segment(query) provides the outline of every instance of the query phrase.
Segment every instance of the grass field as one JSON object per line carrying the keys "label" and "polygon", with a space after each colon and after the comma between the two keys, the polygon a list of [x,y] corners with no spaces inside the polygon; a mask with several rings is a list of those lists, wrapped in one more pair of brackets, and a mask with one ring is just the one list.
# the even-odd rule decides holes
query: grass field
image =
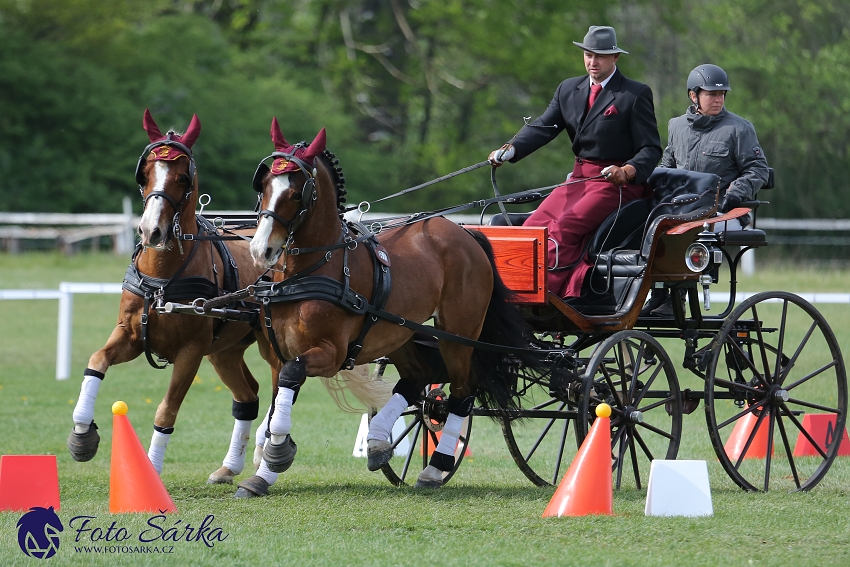
{"label": "grass field", "polygon": [[[57,554],[45,562],[52,565],[430,565],[574,565],[578,566],[733,565],[817,566],[850,564],[850,457],[838,458],[822,483],[809,493],[744,494],[718,465],[708,439],[702,407],[686,417],[679,458],[708,460],[715,516],[702,518],[644,518],[645,491],[629,489],[614,493],[614,517],[542,519],[541,515],[555,488],[535,488],[518,470],[509,455],[497,425],[484,418],[475,419],[471,444],[472,451],[448,486],[436,492],[391,487],[380,473],[368,473],[364,459],[350,457],[361,416],[340,412],[316,380],[308,380],[293,411],[293,436],[299,445],[298,458],[263,500],[233,500],[234,487],[205,485],[207,475],[221,464],[231,432],[230,397],[205,361],[184,403],[167,453],[162,479],[180,511],[159,524],[165,527],[201,524],[209,514],[226,539],[209,548],[199,541],[157,542],[173,546],[172,553],[86,552],[74,546],[93,545],[85,532],[76,543],[77,532],[68,524],[75,516],[93,516],[91,524],[105,531],[112,523],[135,537],[122,545],[135,544],[151,515],[109,515],[108,503],[111,443],[111,403],[120,399],[129,403],[129,417],[145,448],[149,444],[154,414],[171,372],[152,370],[142,358],[110,370],[101,388],[95,412],[102,437],[99,454],[89,463],[74,463],[64,446],[88,356],[102,345],[114,325],[118,296],[76,296],[71,380],[54,380],[57,301],[0,301],[0,454],[57,454],[62,502],[59,516],[65,527]],[[50,254],[0,255],[0,288],[57,288],[60,281],[121,281],[128,260],[106,255],[64,257]],[[847,292],[848,272],[815,272],[787,266],[763,270],[739,284],[743,291],[768,290]],[[0,565],[32,565],[40,562],[24,555],[17,545],[18,512],[1,512],[0,517]],[[850,305],[818,305],[834,329],[845,353],[850,352]],[[261,405],[269,404],[268,373],[253,348],[247,361],[262,385]],[[682,361],[681,343],[663,342],[675,362]],[[683,387],[697,388],[699,381],[679,369]],[[249,463],[243,477],[253,472]]]}

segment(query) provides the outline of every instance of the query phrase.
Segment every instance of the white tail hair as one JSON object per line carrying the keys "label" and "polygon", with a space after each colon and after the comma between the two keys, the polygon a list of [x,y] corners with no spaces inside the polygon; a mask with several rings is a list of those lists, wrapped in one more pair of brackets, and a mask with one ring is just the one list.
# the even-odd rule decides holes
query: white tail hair
{"label": "white tail hair", "polygon": [[352,370],[341,370],[335,377],[319,377],[338,407],[343,411],[349,413],[363,413],[363,407],[356,407],[350,402],[346,393],[346,389],[361,403],[366,406],[366,411],[370,412],[373,408],[377,410],[382,408],[392,396],[393,384],[384,382],[378,366],[371,370],[368,364],[355,366]]}

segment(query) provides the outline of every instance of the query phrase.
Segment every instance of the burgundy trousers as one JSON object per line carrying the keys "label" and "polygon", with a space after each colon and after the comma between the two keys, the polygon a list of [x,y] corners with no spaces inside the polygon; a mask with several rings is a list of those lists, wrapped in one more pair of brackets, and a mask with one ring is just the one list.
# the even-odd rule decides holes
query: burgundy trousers
{"label": "burgundy trousers", "polygon": [[[536,226],[547,227],[550,240],[548,244],[549,267],[562,266],[574,265],[567,270],[548,271],[548,289],[563,298],[580,296],[583,282],[591,265],[584,256],[585,246],[596,230],[609,215],[628,202],[651,194],[650,190],[642,185],[631,184],[619,187],[604,179],[587,179],[597,176],[608,165],[623,165],[623,163],[603,162],[591,162],[578,158],[568,185],[560,185],[549,195],[526,221],[523,226]],[[575,183],[583,178],[587,181]]]}

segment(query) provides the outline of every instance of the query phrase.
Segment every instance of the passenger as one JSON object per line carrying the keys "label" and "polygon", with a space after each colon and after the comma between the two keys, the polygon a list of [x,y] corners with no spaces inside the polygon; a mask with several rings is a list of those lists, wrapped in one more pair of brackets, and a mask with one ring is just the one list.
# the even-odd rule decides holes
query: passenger
{"label": "passenger", "polygon": [[516,162],[553,140],[561,131],[566,130],[571,140],[575,163],[570,181],[587,180],[555,188],[523,225],[548,227],[550,237],[557,241],[557,257],[554,243],[549,243],[550,270],[548,274],[548,289],[566,298],[579,296],[591,265],[584,256],[585,245],[607,216],[629,201],[651,195],[644,183],[653,171],[662,154],[651,89],[645,84],[626,78],[616,67],[620,53],[628,53],[617,46],[615,30],[607,26],[591,26],[582,43],[572,42],[584,51],[584,61],[588,76],[567,79],[560,84],[545,112],[523,128],[512,141],[489,155],[489,160],[495,168],[505,161]]}
{"label": "passenger", "polygon": [[[668,141],[660,166],[716,174],[721,178],[719,212],[725,213],[739,206],[742,202],[755,199],[757,192],[768,180],[768,165],[752,123],[725,109],[725,95],[731,90],[726,72],[716,65],[704,64],[692,69],[687,80],[688,95],[692,103],[684,115],[671,119],[668,126]],[[641,311],[641,315],[672,316],[672,306],[666,289],[654,289],[650,299]],[[723,223],[715,230],[741,230],[750,223],[749,215]]]}

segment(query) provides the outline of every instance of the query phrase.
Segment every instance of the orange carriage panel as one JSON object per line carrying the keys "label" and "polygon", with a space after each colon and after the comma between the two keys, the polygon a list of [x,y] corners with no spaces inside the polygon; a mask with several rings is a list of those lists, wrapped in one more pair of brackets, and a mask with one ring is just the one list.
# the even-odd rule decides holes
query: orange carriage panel
{"label": "orange carriage panel", "polygon": [[526,304],[547,304],[546,276],[547,272],[547,229],[543,227],[477,226],[468,228],[480,231],[486,236],[493,246],[496,266],[501,277],[507,287],[517,294],[515,302]]}

